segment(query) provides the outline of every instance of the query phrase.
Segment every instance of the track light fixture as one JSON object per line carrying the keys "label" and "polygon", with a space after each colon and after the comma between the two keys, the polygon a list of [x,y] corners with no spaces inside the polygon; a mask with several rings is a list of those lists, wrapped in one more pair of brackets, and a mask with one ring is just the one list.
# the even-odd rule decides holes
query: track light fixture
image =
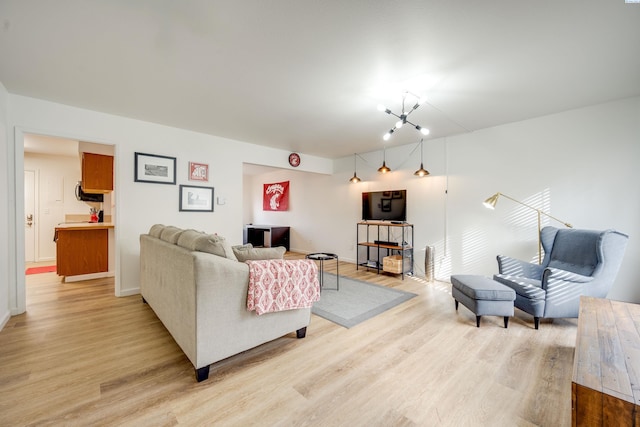
{"label": "track light fixture", "polygon": [[[393,112],[382,104],[378,105],[378,110],[394,116],[400,119],[395,124],[395,126],[382,136],[385,141],[389,140],[392,134],[398,129],[402,128],[404,124],[409,124],[424,135],[429,135],[429,129],[423,127],[415,124],[407,120],[408,116],[413,112],[426,101],[409,92],[404,92],[402,99],[402,111],[400,115]],[[416,97],[417,101],[413,106],[409,112],[405,111],[405,102],[408,96]]]}
{"label": "track light fixture", "polygon": [[419,177],[424,177],[430,174],[423,166],[423,140],[422,138],[420,142],[421,154],[421,160],[420,169],[419,169],[413,174]]}
{"label": "track light fixture", "polygon": [[349,181],[354,184],[359,182],[362,180],[357,176],[356,172],[357,166],[357,155],[358,154],[354,153],[354,174],[352,178]]}

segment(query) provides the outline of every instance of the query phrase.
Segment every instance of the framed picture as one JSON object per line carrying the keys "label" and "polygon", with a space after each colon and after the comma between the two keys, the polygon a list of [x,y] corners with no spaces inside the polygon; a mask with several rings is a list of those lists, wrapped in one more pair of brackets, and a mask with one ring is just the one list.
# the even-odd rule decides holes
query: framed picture
{"label": "framed picture", "polygon": [[392,194],[392,198],[395,199],[401,199],[403,195],[402,196],[402,191],[393,191]]}
{"label": "framed picture", "polygon": [[213,212],[214,208],[213,202],[214,198],[214,188],[212,187],[193,186],[185,185],[179,185],[179,211]]}
{"label": "framed picture", "polygon": [[176,184],[176,158],[172,157],[143,153],[135,152],[134,171],[134,178],[135,182],[143,182],[165,184]]}
{"label": "framed picture", "polygon": [[193,162],[189,162],[189,180],[196,181],[204,181],[204,182],[208,181],[208,168],[209,168],[208,164],[205,164]]}
{"label": "framed picture", "polygon": [[383,199],[385,198],[381,199],[381,211],[384,212],[391,212],[392,210],[392,200],[390,199]]}

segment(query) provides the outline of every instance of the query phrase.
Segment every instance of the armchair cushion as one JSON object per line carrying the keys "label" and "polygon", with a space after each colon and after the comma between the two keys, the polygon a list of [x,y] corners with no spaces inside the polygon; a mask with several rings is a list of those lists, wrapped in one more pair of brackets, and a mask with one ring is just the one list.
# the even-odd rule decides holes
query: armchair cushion
{"label": "armchair cushion", "polygon": [[561,270],[565,270],[585,276],[591,275],[599,261],[597,250],[601,233],[595,231],[570,229],[568,230],[559,230],[558,232],[551,251],[548,267],[552,267]]}
{"label": "armchair cushion", "polygon": [[494,280],[507,286],[514,290],[517,296],[521,296],[529,299],[540,300],[544,300],[546,296],[546,292],[542,287],[542,282],[539,280],[508,275],[498,274],[494,276]]}

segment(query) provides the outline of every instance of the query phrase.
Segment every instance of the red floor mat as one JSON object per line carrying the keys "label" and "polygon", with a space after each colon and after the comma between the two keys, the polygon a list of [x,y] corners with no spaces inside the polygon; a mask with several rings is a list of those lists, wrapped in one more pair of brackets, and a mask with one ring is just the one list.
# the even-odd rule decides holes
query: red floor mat
{"label": "red floor mat", "polygon": [[57,266],[53,265],[51,266],[47,266],[35,267],[27,268],[25,274],[28,275],[35,274],[52,272],[56,272],[56,267]]}

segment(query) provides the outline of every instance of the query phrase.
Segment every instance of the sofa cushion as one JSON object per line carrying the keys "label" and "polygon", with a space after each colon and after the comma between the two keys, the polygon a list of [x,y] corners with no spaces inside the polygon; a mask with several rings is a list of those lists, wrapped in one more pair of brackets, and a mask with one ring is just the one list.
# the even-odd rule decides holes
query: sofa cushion
{"label": "sofa cushion", "polygon": [[160,238],[161,234],[165,227],[163,224],[154,224],[150,229],[148,234],[152,236],[153,237]]}
{"label": "sofa cushion", "polygon": [[238,261],[243,262],[250,260],[258,260],[279,259],[283,259],[286,248],[282,246],[277,247],[267,248],[250,248],[234,247],[233,250]]}
{"label": "sofa cushion", "polygon": [[191,229],[187,229],[182,232],[179,237],[176,243],[179,246],[192,251],[195,250],[196,244],[196,240],[203,236],[206,236],[206,234],[202,232],[195,230]]}
{"label": "sofa cushion", "polygon": [[172,226],[167,226],[161,231],[160,239],[167,242],[172,244],[176,244],[180,235],[184,231],[178,227]]}

